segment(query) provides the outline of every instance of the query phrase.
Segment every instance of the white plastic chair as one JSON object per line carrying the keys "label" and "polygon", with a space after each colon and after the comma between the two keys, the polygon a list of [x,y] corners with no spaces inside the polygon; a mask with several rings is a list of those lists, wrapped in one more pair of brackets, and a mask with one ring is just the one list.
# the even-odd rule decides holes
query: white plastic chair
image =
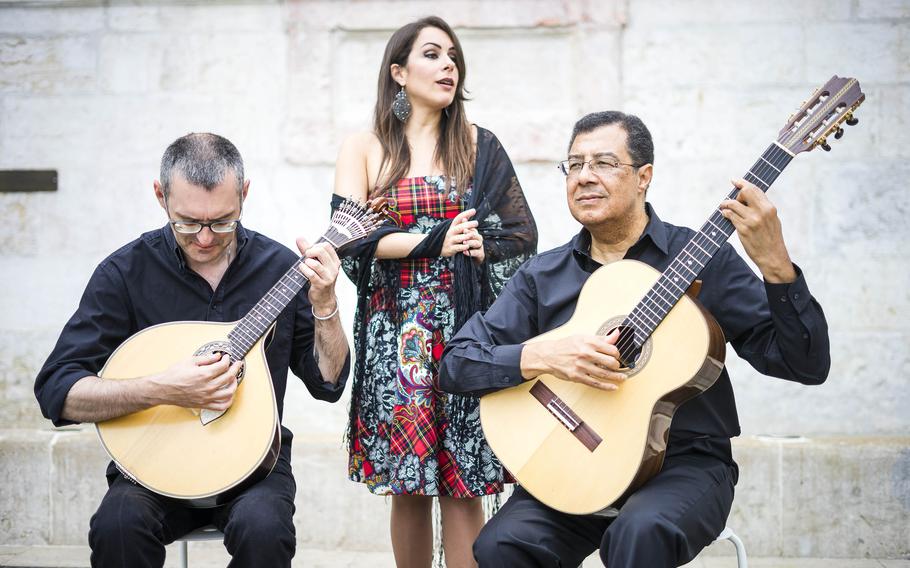
{"label": "white plastic chair", "polygon": [[[737,564],[738,568],[748,568],[748,562],[745,548],[743,543],[739,537],[734,532],[731,528],[727,526],[720,533],[715,540],[715,542],[722,540],[730,540],[734,545],[736,552]],[[581,564],[578,568],[582,568]]]}
{"label": "white plastic chair", "polygon": [[735,548],[738,568],[748,568],[748,564],[746,552],[743,542],[728,525],[717,537],[714,542],[725,539],[730,540],[733,544]]}
{"label": "white plastic chair", "polygon": [[187,534],[176,540],[178,544],[179,564],[180,568],[188,568],[188,550],[187,543],[190,541],[199,541],[218,540],[223,541],[225,535],[212,525],[206,525]]}

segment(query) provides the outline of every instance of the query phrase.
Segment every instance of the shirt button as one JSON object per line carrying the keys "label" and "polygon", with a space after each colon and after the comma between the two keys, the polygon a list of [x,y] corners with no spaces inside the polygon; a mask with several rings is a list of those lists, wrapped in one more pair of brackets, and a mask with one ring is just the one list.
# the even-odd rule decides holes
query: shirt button
{"label": "shirt button", "polygon": [[507,384],[511,381],[510,380],[508,376],[504,376],[499,380],[501,380],[501,384]]}
{"label": "shirt button", "polygon": [[803,339],[807,339],[809,338],[809,334],[807,333],[803,333],[802,336]]}
{"label": "shirt button", "polygon": [[781,303],[785,303],[787,302],[787,298],[785,295],[780,297],[780,301]]}
{"label": "shirt button", "polygon": [[800,292],[799,294],[798,292],[794,294],[794,299],[797,300],[800,298]]}

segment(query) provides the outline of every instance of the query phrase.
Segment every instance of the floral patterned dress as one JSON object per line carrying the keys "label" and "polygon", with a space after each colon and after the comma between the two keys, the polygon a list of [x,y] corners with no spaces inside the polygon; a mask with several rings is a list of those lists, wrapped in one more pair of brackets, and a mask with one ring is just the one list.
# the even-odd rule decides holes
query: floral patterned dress
{"label": "floral patterned dress", "polygon": [[[385,495],[439,495],[455,497],[474,497],[503,491],[503,470],[481,433],[478,399],[444,393],[438,389],[438,363],[447,339],[453,335],[455,318],[453,305],[452,258],[440,257],[376,261],[363,314],[358,312],[356,326],[365,326],[364,332],[354,334],[366,344],[354,347],[366,350],[362,358],[363,370],[353,382],[349,439],[349,477],[366,484],[373,493]],[[448,185],[443,176],[403,178],[388,193],[399,226],[411,233],[428,233],[435,225],[460,213],[470,192],[462,197]]]}

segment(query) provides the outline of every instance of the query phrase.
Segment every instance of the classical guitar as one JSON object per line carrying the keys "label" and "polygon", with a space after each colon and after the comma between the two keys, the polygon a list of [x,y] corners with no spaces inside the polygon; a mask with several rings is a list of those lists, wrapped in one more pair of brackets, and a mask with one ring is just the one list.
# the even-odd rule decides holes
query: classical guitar
{"label": "classical guitar", "polygon": [[[697,275],[736,229],[716,210],[662,273],[642,263],[627,259],[596,269],[583,286],[572,318],[565,324],[527,342],[557,339],[581,333],[606,335],[618,328],[621,333],[617,343],[627,379],[614,391],[603,391],[548,375],[484,396],[479,403],[483,430],[495,454],[523,487],[547,506],[571,514],[599,513],[643,484],[661,469],[673,413],[682,403],[708,389],[722,371],[726,344],[720,326],[693,297]],[[829,151],[829,139],[843,136],[842,123],[856,124],[853,113],[865,98],[856,79],[833,77],[792,115],[777,137],[743,177],[765,191],[797,154],[819,146]],[[734,198],[739,191],[735,188],[727,197]]]}
{"label": "classical guitar", "polygon": [[[161,495],[184,500],[191,506],[208,507],[222,504],[253,483],[267,476],[276,462],[280,443],[280,430],[276,400],[265,354],[265,342],[279,315],[308,281],[298,268],[302,258],[296,261],[278,281],[240,321],[230,323],[185,321],[165,323],[143,329],[129,338],[114,351],[99,374],[105,381],[158,374],[188,356],[215,353],[227,354],[232,361],[243,361],[242,373],[233,403],[227,411],[219,412],[161,405],[97,424],[97,430],[104,447],[124,476]],[[336,249],[371,233],[381,224],[384,202],[378,201],[368,207],[348,199],[334,212],[328,229],[318,242],[327,242]]]}

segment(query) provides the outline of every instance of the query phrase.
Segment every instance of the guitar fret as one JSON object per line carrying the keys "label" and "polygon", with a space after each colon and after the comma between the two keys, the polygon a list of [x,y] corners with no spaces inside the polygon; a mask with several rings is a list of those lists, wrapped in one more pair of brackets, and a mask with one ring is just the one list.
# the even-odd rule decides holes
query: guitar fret
{"label": "guitar fret", "polygon": [[[231,342],[233,354],[239,359],[245,356],[252,347],[274,323],[283,311],[304,287],[309,280],[300,272],[299,267],[305,258],[300,257],[296,260],[280,278],[234,327],[227,336]],[[374,211],[368,211],[360,204],[354,201],[347,200],[333,212],[331,224],[326,232],[315,244],[326,243],[336,249],[347,243],[365,236],[374,230],[382,223],[381,214]]]}
{"label": "guitar fret", "polygon": [[244,318],[238,326],[238,332],[242,334],[246,334],[244,338],[252,343],[255,342],[255,330],[252,326],[252,322],[248,318]]}
{"label": "guitar fret", "polygon": [[[336,244],[332,237],[340,237],[339,241],[344,241],[343,237],[339,234],[334,229],[329,232],[328,231],[324,237],[335,249],[340,248],[340,244]],[[332,233],[331,235],[328,233]]]}
{"label": "guitar fret", "polygon": [[[650,302],[655,308],[655,313],[664,313],[671,307],[670,300],[661,293],[661,288],[656,287],[651,289],[650,293],[645,295],[641,302],[642,303]],[[664,291],[668,292],[668,294],[672,299],[672,293],[664,287],[662,287]],[[659,284],[659,280],[655,285]]]}
{"label": "guitar fret", "polygon": [[680,266],[692,274],[693,276],[697,276],[698,273],[692,270],[692,269],[688,267],[678,259],[674,260]]}
{"label": "guitar fret", "polygon": [[[695,240],[694,238],[690,240],[689,244],[693,245],[703,252],[709,259],[711,257],[711,253],[710,253],[700,246],[698,244]],[[699,262],[702,266],[703,267],[706,263]]]}
{"label": "guitar fret", "polygon": [[771,162],[767,160],[763,157],[758,158],[767,164],[772,168],[779,173],[782,171],[773,165]]}
{"label": "guitar fret", "polygon": [[[675,296],[675,293],[671,290],[665,286],[663,282],[669,282],[669,280],[662,278],[660,279],[659,279],[657,283],[673,297]],[[683,289],[678,286],[674,285],[675,289],[676,287],[679,292],[684,292],[684,289]]]}
{"label": "guitar fret", "polygon": [[284,299],[289,301],[293,296],[290,294],[286,294],[287,289],[283,289],[279,286],[269,291],[265,296],[273,298],[275,293],[280,294],[284,297]]}
{"label": "guitar fret", "polygon": [[[624,321],[633,325],[635,341],[641,346],[676,304],[704,268],[735,230],[733,224],[721,214],[720,209],[715,209],[701,228],[669,263],[660,276]],[[743,177],[766,191],[795,155],[775,143],[769,146]],[[735,199],[740,191],[734,186],[727,195],[727,199]]]}
{"label": "guitar fret", "polygon": [[642,301],[651,301],[658,304],[663,310],[664,306],[660,306],[660,302],[667,304],[667,308],[671,307],[670,301],[663,297],[661,291],[661,287],[665,292],[669,292],[669,295],[672,299],[672,292],[661,286],[660,285],[659,279],[645,296]]}
{"label": "guitar fret", "polygon": [[707,222],[707,224],[709,224],[718,230],[722,233],[726,233],[729,238],[729,233],[723,228],[722,228],[713,222],[712,222],[710,218],[709,218]]}
{"label": "guitar fret", "polygon": [[[744,176],[746,180],[751,182],[756,185],[761,186],[765,186],[761,188],[766,190],[771,186],[759,177],[750,171]],[[749,179],[750,176],[755,179]]]}
{"label": "guitar fret", "polygon": [[248,329],[248,325],[244,324],[246,323],[242,319],[234,329],[241,337],[243,341],[249,344],[247,348],[252,345],[255,341],[255,334]]}
{"label": "guitar fret", "polygon": [[641,316],[636,315],[635,309],[626,318],[630,320],[637,325],[633,326],[633,329],[639,329],[640,327],[644,327],[648,328],[652,324],[645,325],[646,321],[645,323]]}
{"label": "guitar fret", "polygon": [[696,275],[700,270],[704,268],[704,266],[697,257],[695,257],[688,249],[683,249],[680,254],[680,255],[684,254],[688,255],[691,259],[687,262],[691,265],[693,260],[698,265],[698,271],[695,272]]}
{"label": "guitar fret", "polygon": [[719,247],[724,241],[719,242],[719,243],[710,237],[710,236],[703,232],[699,232],[699,234],[703,236],[711,242],[715,247]]}
{"label": "guitar fret", "polygon": [[261,313],[261,309],[259,305],[258,305],[253,308],[254,322],[261,327],[261,322],[268,319],[268,314],[265,314],[265,316]]}
{"label": "guitar fret", "polygon": [[653,315],[657,316],[657,319],[652,319],[648,314],[643,311],[640,311],[642,317],[648,320],[648,323],[653,326],[657,325],[661,319],[660,315],[649,308],[647,304],[643,302],[640,306],[645,310],[651,311]]}
{"label": "guitar fret", "polygon": [[681,279],[688,284],[692,284],[691,283],[686,277],[675,270],[672,265],[668,266],[668,270],[672,271],[676,276],[673,278],[674,282],[678,279]]}

